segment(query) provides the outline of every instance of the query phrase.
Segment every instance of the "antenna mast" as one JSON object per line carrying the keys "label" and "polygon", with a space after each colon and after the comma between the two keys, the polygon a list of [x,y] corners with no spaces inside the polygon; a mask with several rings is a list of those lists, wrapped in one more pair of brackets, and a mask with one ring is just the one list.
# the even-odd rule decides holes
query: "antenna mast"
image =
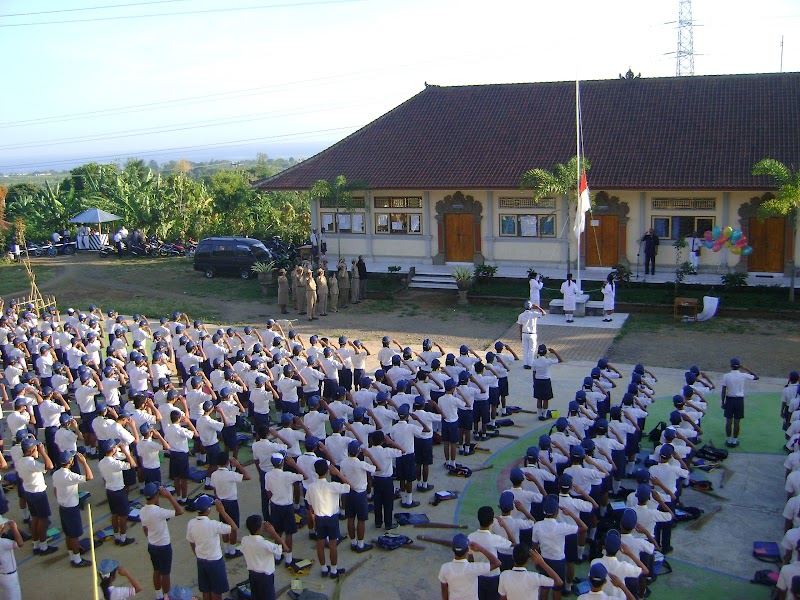
{"label": "antenna mast", "polygon": [[691,0],[679,0],[678,33],[678,40],[676,56],[676,76],[689,76],[694,75],[693,23],[692,14]]}

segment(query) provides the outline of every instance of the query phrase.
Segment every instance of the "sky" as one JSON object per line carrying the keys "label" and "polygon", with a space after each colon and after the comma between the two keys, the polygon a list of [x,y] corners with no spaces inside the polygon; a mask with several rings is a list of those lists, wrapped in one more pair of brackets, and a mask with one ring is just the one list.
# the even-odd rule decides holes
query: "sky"
{"label": "sky", "polygon": [[[263,152],[272,157],[307,157],[343,138],[423,90],[424,86],[604,79],[615,78],[629,68],[645,77],[671,77],[676,71],[678,0],[539,1],[533,0],[113,0],[0,0],[0,82],[0,174],[66,169],[89,161],[110,162],[134,157],[161,162],[178,158],[240,160]],[[776,72],[781,69],[781,39],[784,35],[783,71],[800,71],[800,4],[796,0],[693,0],[695,75]]]}

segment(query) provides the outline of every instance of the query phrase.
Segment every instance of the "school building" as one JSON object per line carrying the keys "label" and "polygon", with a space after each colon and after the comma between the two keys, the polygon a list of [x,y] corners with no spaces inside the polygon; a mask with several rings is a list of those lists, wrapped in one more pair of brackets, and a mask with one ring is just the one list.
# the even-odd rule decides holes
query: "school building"
{"label": "school building", "polygon": [[[567,201],[558,197],[537,200],[519,185],[523,174],[534,167],[548,170],[576,155],[575,82],[537,83],[442,87],[433,85],[326,150],[256,185],[263,190],[309,190],[316,181],[342,176],[367,184],[347,210],[312,198],[311,225],[327,232],[328,254],[361,255],[374,263],[413,262],[423,265],[457,263],[552,266],[566,265],[567,245],[574,265],[578,245],[567,219]],[[700,270],[718,270],[720,265],[753,273],[785,273],[793,251],[800,262],[791,219],[771,218],[762,222],[756,218],[757,207],[776,190],[770,178],[750,175],[755,162],[772,157],[795,169],[800,168],[800,73],[622,79],[582,82],[580,88],[584,153],[592,165],[587,174],[594,204],[580,247],[581,265],[606,268],[619,263],[635,265],[642,235],[652,226],[662,241],[656,263],[675,268],[674,240],[721,225],[742,229],[754,251],[747,257],[702,248]]]}

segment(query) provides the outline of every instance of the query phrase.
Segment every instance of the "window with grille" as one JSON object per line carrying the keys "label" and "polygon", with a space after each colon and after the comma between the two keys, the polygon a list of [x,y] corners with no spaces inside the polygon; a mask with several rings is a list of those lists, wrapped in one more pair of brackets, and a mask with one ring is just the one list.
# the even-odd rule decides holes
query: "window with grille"
{"label": "window with grille", "polygon": [[544,208],[555,209],[555,198],[548,198],[536,199],[529,197],[501,197],[497,199],[499,208],[511,209],[516,208]]}

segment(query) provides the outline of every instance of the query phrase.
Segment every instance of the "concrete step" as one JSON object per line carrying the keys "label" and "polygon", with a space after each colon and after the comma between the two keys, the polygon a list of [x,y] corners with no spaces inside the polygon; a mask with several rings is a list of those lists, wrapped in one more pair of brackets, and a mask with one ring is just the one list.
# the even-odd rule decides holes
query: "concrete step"
{"label": "concrete step", "polygon": [[419,281],[415,277],[410,283],[408,287],[412,289],[421,289],[444,290],[458,290],[457,285],[453,282],[442,281],[434,282]]}
{"label": "concrete step", "polygon": [[446,282],[448,283],[456,281],[450,276],[445,276],[423,275],[415,275],[412,280],[413,281],[426,282],[437,283]]}

